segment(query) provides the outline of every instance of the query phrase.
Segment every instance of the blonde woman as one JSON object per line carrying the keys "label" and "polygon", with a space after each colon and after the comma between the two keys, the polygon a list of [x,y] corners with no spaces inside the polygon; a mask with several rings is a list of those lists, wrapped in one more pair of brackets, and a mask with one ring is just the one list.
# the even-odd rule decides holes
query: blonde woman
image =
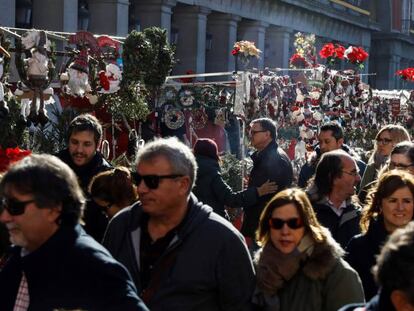
{"label": "blonde woman", "polygon": [[260,310],[303,311],[335,311],[346,304],[364,301],[363,289],[358,275],[342,258],[344,251],[332,238],[328,230],[319,224],[310,202],[304,191],[296,188],[291,188],[280,192],[272,198],[265,208],[261,215],[257,234],[257,240],[262,247],[256,255],[255,261],[257,274],[257,285],[253,300]]}
{"label": "blonde woman", "polygon": [[381,128],[377,134],[375,140],[375,144],[374,149],[370,158],[367,165],[364,175],[363,175],[359,189],[364,189],[365,186],[373,181],[377,178],[379,169],[385,164],[389,157],[395,145],[403,141],[410,141],[410,136],[407,130],[401,125],[390,124]]}

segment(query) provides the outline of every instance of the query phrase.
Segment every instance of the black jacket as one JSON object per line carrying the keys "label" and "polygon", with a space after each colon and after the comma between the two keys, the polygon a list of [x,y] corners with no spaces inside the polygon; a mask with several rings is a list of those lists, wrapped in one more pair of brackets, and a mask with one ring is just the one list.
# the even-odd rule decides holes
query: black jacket
{"label": "black jacket", "polygon": [[[191,195],[189,202],[189,210],[184,222],[164,253],[155,264],[153,270],[159,269],[171,252],[175,252],[176,256],[173,263],[163,275],[158,288],[147,306],[153,311],[163,310],[176,311],[184,311],[193,310],[202,311],[251,310],[250,300],[255,286],[254,272],[249,253],[241,235],[232,225],[223,218],[212,212],[211,208],[198,202],[195,196]],[[124,209],[111,220],[104,238],[103,244],[111,252],[113,256],[126,266],[131,273],[139,292],[143,290],[140,279],[140,259],[139,249],[141,234],[140,224],[144,215],[140,202]]]}
{"label": "black jacket", "polygon": [[345,306],[342,308],[337,311],[396,311],[396,310],[393,305],[390,298],[390,293],[383,290],[380,290],[378,294],[371,299],[366,305],[362,304],[352,304]]}
{"label": "black jacket", "polygon": [[[308,181],[312,178],[315,173],[317,165],[322,154],[318,145],[315,149],[315,156],[305,163],[301,168],[298,179],[298,187],[303,188],[307,186]],[[360,176],[362,177],[365,171],[366,167],[366,163],[359,159],[353,150],[348,146],[344,144],[341,149],[348,153],[353,157],[357,164],[359,171]]]}
{"label": "black jacket", "polygon": [[346,247],[351,239],[356,235],[360,234],[360,228],[359,223],[361,215],[361,211],[360,206],[350,202],[347,202],[347,205],[343,212],[341,216],[338,216],[327,203],[322,200],[312,204],[314,210],[316,214],[318,221],[325,227],[329,229],[331,233],[333,238],[340,244],[342,248]]}
{"label": "black jacket", "polygon": [[220,168],[218,161],[206,156],[197,155],[196,158],[198,166],[197,177],[196,183],[193,192],[200,201],[212,207],[216,213],[224,217],[226,216],[225,209],[225,205],[231,207],[245,207],[256,203],[258,197],[257,188],[249,188],[243,191],[237,192],[233,192],[229,185],[228,186],[221,175]]}
{"label": "black jacket", "polygon": [[[85,165],[80,167],[74,164],[67,148],[59,152],[57,155],[61,160],[70,166],[77,176],[81,187],[87,197],[88,197],[88,186],[92,178],[99,173],[108,170],[112,168],[111,164],[107,162],[101,153],[97,152],[91,161]],[[108,224],[108,220],[107,217],[101,208],[92,200],[88,200],[83,214],[84,228],[86,232],[99,242],[102,240],[106,228]]]}
{"label": "black jacket", "polygon": [[78,166],[73,162],[68,149],[65,149],[55,155],[68,165],[74,171],[77,176],[79,180],[80,185],[86,195],[89,183],[94,176],[100,172],[108,170],[112,168],[111,164],[107,162],[101,153],[97,151],[95,155],[90,162],[83,166]]}
{"label": "black jacket", "polygon": [[385,228],[383,218],[381,217],[376,221],[372,221],[366,233],[353,237],[346,248],[347,254],[345,259],[359,274],[363,285],[366,301],[367,301],[377,294],[378,288],[374,280],[371,269],[376,263],[376,257],[380,252],[381,247],[382,247],[389,235]]}
{"label": "black jacket", "polygon": [[107,310],[137,310],[148,311],[137,295],[135,287],[125,267],[120,264],[100,245],[84,232],[80,226],[73,227],[62,227],[38,249],[23,257],[20,256],[21,247],[13,247],[10,256],[0,273],[0,310],[8,311],[13,309],[22,274],[24,272],[27,280],[30,298],[29,311],[50,311],[61,308],[66,309]]}
{"label": "black jacket", "polygon": [[[293,175],[293,170],[290,160],[284,151],[279,147],[275,141],[272,141],[266,148],[259,152],[255,151],[252,155],[253,165],[249,180],[248,187],[258,187],[268,180],[275,182],[278,186],[278,191],[280,191],[291,186]],[[241,231],[245,236],[254,238],[256,229],[257,229],[260,215],[268,201],[274,196],[274,194],[270,194],[258,198],[257,203],[245,208],[245,215]]]}

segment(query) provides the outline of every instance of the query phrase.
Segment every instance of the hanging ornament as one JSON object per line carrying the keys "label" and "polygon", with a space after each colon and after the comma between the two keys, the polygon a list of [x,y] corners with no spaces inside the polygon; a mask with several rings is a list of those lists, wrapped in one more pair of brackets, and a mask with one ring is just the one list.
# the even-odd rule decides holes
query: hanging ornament
{"label": "hanging ornament", "polygon": [[67,78],[67,84],[63,86],[63,90],[66,94],[74,96],[83,97],[92,90],[89,83],[89,71],[88,52],[86,48],[83,48],[75,58],[73,62],[68,66],[67,72],[61,75],[61,82],[65,81]]}
{"label": "hanging ornament", "polygon": [[179,92],[178,97],[179,95],[179,100],[181,104],[184,108],[188,108],[192,106],[194,102],[194,98],[193,93],[191,90],[187,89],[181,89]]}
{"label": "hanging ornament", "polygon": [[204,128],[207,122],[208,118],[208,117],[206,113],[203,108],[199,108],[197,109],[193,109],[191,113],[192,118],[191,122],[191,126],[195,129],[200,129]]}
{"label": "hanging ornament", "polygon": [[174,108],[167,110],[164,115],[164,121],[166,125],[169,129],[175,130],[183,126],[185,121],[185,117],[183,112],[181,110]]}
{"label": "hanging ornament", "polygon": [[[32,30],[22,35],[21,40],[16,43],[16,55],[15,60],[21,81],[25,85],[31,90],[32,94],[30,113],[27,117],[28,124],[29,123],[45,125],[49,120],[46,113],[44,99],[44,92],[48,87],[53,76],[54,65],[49,56],[51,53],[51,44],[47,37],[45,31]],[[24,51],[26,55],[30,55],[30,57],[26,59],[25,58],[22,64],[21,55],[22,51]],[[53,89],[49,88],[47,96],[53,93]]]}
{"label": "hanging ornament", "polygon": [[116,93],[120,88],[120,83],[122,79],[122,73],[120,69],[117,65],[111,63],[106,65],[106,71],[100,71],[99,73],[99,77],[100,83],[102,87],[98,92],[101,93],[109,94]]}

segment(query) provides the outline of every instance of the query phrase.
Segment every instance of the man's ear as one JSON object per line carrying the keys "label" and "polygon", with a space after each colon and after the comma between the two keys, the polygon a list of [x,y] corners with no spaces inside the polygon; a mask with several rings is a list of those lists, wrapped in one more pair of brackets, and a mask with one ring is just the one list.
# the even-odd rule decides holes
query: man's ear
{"label": "man's ear", "polygon": [[50,208],[48,208],[48,210],[47,217],[50,222],[54,223],[59,218],[62,211],[62,206],[60,203],[60,205]]}
{"label": "man's ear", "polygon": [[400,290],[393,290],[390,297],[393,305],[395,307],[396,311],[413,311],[414,309],[414,305],[409,302],[409,300],[404,292]]}
{"label": "man's ear", "polygon": [[187,194],[191,186],[191,184],[190,177],[188,176],[182,176],[184,177],[180,177],[179,184],[180,184],[180,188],[179,190],[180,194]]}
{"label": "man's ear", "polygon": [[338,145],[341,146],[344,144],[344,140],[345,139],[341,138],[337,140]]}

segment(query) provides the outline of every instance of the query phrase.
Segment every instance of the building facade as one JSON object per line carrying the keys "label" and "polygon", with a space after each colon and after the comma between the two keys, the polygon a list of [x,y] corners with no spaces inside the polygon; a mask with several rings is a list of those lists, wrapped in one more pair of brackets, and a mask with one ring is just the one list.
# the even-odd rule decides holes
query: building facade
{"label": "building facade", "polygon": [[262,57],[253,65],[258,68],[287,68],[289,59],[293,52],[293,41],[295,32],[315,33],[317,40],[317,49],[329,42],[340,43],[345,46],[351,45],[360,46],[370,53],[364,73],[374,73],[367,78],[372,87],[382,89],[409,88],[394,75],[396,70],[414,66],[414,38],[412,4],[413,0],[128,0],[0,0],[0,24],[4,26],[43,29],[66,32],[74,32],[81,29],[98,34],[126,36],[131,29],[143,29],[150,26],[157,26],[167,29],[171,42],[176,45],[176,55],[179,61],[174,70],[173,74],[182,74],[189,70],[199,73],[234,71],[235,61],[231,53],[235,41],[242,40],[254,41],[257,47],[263,51]]}

